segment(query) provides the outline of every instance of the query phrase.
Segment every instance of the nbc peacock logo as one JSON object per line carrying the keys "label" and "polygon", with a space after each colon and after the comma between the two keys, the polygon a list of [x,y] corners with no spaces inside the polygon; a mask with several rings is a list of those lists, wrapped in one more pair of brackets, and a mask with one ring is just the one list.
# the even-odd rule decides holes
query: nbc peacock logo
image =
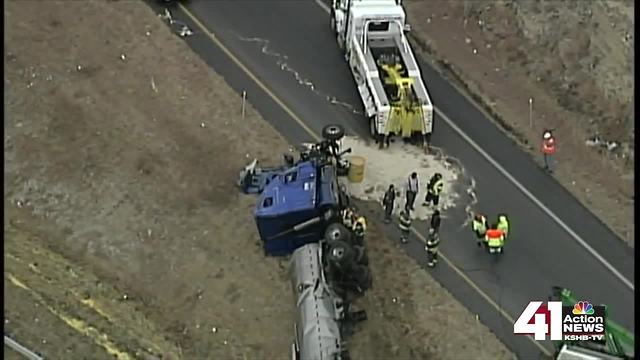
{"label": "nbc peacock logo", "polygon": [[594,313],[594,309],[592,305],[592,304],[587,301],[578,301],[574,306],[572,312],[573,315],[593,315]]}

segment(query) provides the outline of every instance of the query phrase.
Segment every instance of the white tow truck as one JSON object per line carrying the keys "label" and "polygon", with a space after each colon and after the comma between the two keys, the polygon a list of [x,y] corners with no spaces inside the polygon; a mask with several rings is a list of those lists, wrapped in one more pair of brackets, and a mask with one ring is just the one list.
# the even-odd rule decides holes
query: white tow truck
{"label": "white tow truck", "polygon": [[331,11],[331,27],[336,37],[339,47],[343,50],[355,80],[370,126],[370,133],[381,147],[389,144],[389,137],[396,135],[408,140],[416,140],[421,144],[428,144],[433,130],[433,105],[422,79],[419,68],[405,34],[410,28],[406,21],[406,15],[400,0],[333,0]]}

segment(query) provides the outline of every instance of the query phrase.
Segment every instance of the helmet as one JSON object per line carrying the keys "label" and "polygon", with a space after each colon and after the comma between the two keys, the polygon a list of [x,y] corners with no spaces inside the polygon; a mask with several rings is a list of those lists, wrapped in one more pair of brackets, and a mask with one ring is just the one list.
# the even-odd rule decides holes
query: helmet
{"label": "helmet", "polygon": [[474,216],[474,220],[478,221],[482,221],[484,217],[482,214],[476,213]]}
{"label": "helmet", "polygon": [[498,220],[501,221],[505,221],[507,220],[507,216],[504,214],[499,214],[498,216]]}
{"label": "helmet", "polygon": [[545,131],[543,134],[543,139],[547,140],[551,138],[552,136],[551,132],[549,131]]}
{"label": "helmet", "polygon": [[438,179],[442,178],[442,174],[438,173],[435,173],[434,177]]}
{"label": "helmet", "polygon": [[434,210],[434,211],[432,215],[433,216],[438,216],[440,215],[440,211],[438,210]]}

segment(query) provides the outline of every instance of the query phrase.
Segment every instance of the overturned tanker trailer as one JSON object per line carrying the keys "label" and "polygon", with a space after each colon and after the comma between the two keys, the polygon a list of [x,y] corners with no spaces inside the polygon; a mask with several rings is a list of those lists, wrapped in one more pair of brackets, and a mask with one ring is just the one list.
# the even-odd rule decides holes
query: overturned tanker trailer
{"label": "overturned tanker trailer", "polygon": [[[343,360],[349,359],[348,351],[343,345],[344,338],[352,333],[355,324],[366,319],[366,314],[364,310],[350,312],[349,295],[344,293],[345,289],[336,286],[335,282],[342,274],[331,273],[331,267],[323,249],[330,249],[326,241],[304,245],[297,249],[292,256],[291,269],[291,277],[296,307],[296,315],[294,327],[294,340],[292,344],[291,355],[291,360],[320,360],[324,359]],[[367,288],[370,284],[358,284]]]}

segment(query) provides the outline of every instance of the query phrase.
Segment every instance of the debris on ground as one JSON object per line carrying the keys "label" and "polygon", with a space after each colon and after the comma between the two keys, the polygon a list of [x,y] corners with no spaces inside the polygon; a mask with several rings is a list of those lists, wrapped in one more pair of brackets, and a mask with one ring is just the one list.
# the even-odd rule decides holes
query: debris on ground
{"label": "debris on ground", "polygon": [[460,197],[457,192],[457,183],[461,180],[463,169],[435,155],[428,155],[420,148],[412,144],[394,143],[388,148],[380,150],[377,145],[354,137],[344,137],[342,141],[342,148],[352,148],[351,156],[360,156],[365,158],[364,177],[362,183],[352,183],[345,179],[341,179],[351,196],[361,200],[366,200],[381,203],[385,193],[392,183],[398,193],[394,212],[397,216],[402,210],[406,201],[405,192],[408,178],[412,172],[416,172],[418,176],[420,189],[415,201],[415,210],[411,214],[412,218],[424,220],[429,218],[432,211],[430,207],[422,206],[429,180],[435,173],[441,173],[445,184],[444,191],[440,198],[440,210],[446,210],[455,206]]}

